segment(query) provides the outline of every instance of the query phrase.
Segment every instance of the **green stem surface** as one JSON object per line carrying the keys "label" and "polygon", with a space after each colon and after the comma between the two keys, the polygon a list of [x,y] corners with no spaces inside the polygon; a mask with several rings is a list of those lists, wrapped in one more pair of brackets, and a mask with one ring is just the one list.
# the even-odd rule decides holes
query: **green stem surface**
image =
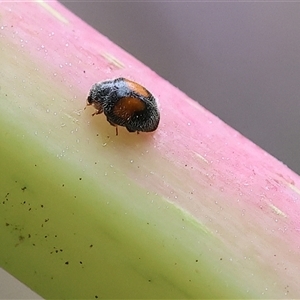
{"label": "green stem surface", "polygon": [[[43,297],[60,299],[83,298],[283,298],[300,296],[299,281],[299,192],[300,180],[296,174],[222,122],[132,57],[85,24],[57,3],[40,2],[26,3],[5,3],[0,6],[1,89],[0,94],[0,242],[0,265]],[[118,136],[102,115],[92,117],[93,108],[84,109],[89,88],[96,82],[122,76],[145,85],[158,98],[161,112],[161,124],[155,133],[131,134],[121,127]]]}

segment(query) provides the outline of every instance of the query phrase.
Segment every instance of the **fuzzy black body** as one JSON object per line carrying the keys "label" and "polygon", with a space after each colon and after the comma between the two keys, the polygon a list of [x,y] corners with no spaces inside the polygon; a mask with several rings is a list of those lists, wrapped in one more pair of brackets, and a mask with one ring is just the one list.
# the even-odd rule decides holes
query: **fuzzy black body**
{"label": "fuzzy black body", "polygon": [[124,78],[118,78],[116,79],[102,82],[94,84],[91,89],[87,101],[88,105],[93,105],[97,110],[96,114],[104,113],[109,123],[114,126],[125,126],[129,132],[151,132],[157,129],[159,123],[160,117],[156,101],[152,94],[149,91],[139,84]]}

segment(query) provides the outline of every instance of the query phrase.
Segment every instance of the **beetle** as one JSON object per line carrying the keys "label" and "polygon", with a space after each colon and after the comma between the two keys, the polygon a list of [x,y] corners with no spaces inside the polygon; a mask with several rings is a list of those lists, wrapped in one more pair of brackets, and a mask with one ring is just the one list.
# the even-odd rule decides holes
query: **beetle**
{"label": "beetle", "polygon": [[110,124],[116,127],[116,135],[118,135],[118,126],[124,126],[130,132],[151,132],[156,130],[159,124],[160,119],[160,115],[155,98],[146,88],[139,84],[126,78],[121,77],[116,79],[95,83],[91,88],[87,100],[87,105],[93,105],[96,110],[92,115],[97,115],[103,112]]}

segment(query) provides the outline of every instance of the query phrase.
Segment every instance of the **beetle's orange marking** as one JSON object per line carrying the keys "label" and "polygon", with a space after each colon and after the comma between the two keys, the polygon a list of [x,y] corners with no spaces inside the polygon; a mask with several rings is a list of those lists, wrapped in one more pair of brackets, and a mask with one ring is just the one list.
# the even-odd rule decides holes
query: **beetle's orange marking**
{"label": "beetle's orange marking", "polygon": [[124,79],[124,80],[126,83],[129,89],[135,92],[136,93],[142,95],[140,96],[148,97],[150,96],[149,92],[142,86],[135,82],[131,81],[127,79]]}
{"label": "beetle's orange marking", "polygon": [[139,99],[138,98],[128,97],[124,97],[119,100],[114,107],[113,112],[116,116],[120,117],[120,118],[128,120],[135,112],[144,110],[145,108],[145,103]]}

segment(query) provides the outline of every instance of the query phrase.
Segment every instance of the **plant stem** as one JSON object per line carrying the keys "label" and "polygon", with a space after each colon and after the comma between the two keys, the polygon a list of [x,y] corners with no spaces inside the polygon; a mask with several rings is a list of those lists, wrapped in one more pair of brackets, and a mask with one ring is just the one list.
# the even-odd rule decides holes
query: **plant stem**
{"label": "plant stem", "polygon": [[[45,298],[275,298],[298,297],[300,293],[298,280],[299,270],[300,225],[299,192],[300,178],[281,163],[228,126],[142,64],[77,18],[56,2],[47,3],[40,1],[31,3],[2,3],[0,7],[1,22],[0,31],[1,66],[0,115],[0,193],[0,265]],[[161,114],[160,127],[153,133],[130,134],[123,128],[119,128],[119,135],[115,137],[115,129],[107,123],[103,115],[92,116],[93,108],[84,109],[86,98],[90,88],[95,82],[123,76],[142,84],[158,98]]]}

